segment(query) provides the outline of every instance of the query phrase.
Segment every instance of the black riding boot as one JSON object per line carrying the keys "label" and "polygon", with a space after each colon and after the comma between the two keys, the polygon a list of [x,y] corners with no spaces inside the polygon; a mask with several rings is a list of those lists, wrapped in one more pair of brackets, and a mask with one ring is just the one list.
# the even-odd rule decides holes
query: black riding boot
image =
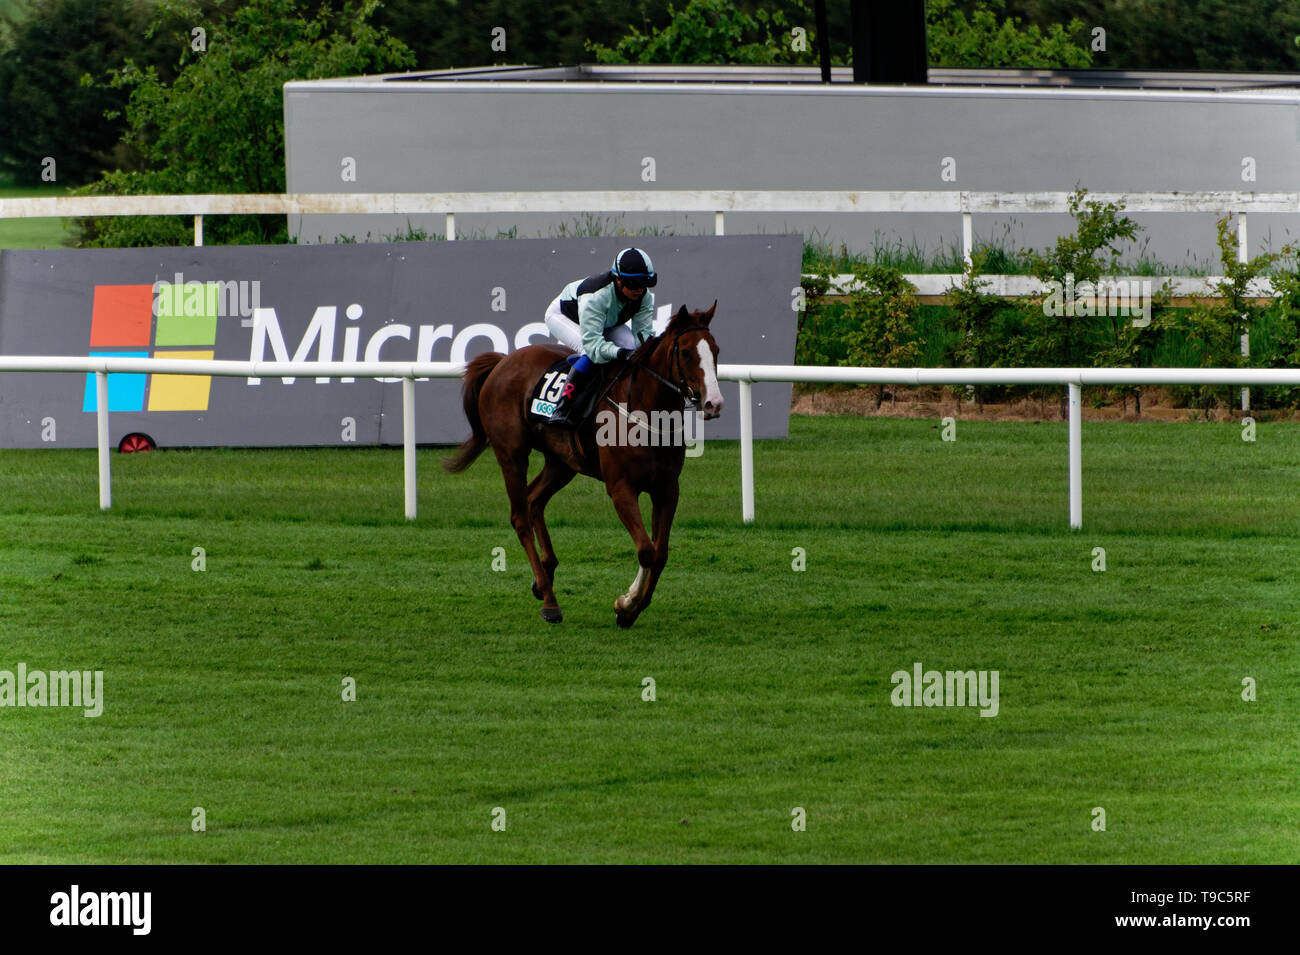
{"label": "black riding boot", "polygon": [[553,413],[548,420],[547,424],[570,430],[576,430],[582,423],[580,415],[583,402],[581,393],[592,372],[580,372],[570,369],[568,376],[568,384]]}

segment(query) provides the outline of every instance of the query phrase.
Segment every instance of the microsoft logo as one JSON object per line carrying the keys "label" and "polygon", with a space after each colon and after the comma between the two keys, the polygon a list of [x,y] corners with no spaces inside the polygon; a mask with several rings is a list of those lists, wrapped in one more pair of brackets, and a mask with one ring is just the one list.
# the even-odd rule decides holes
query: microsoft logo
{"label": "microsoft logo", "polygon": [[[151,357],[200,360],[213,358],[219,299],[219,283],[190,283],[184,285],[159,283],[155,302],[155,285],[96,285],[94,291],[89,350],[90,356]],[[211,376],[114,374],[108,377],[109,412],[199,411],[208,409]],[[97,400],[94,374],[86,376],[82,411],[97,412]]]}

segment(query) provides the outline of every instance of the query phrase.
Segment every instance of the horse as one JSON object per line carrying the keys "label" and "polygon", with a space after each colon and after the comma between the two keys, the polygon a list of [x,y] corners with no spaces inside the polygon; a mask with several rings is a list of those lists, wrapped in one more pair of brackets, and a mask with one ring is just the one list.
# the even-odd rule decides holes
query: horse
{"label": "horse", "polygon": [[[718,418],[724,405],[716,374],[719,349],[709,327],[718,302],[705,311],[678,310],[662,333],[643,342],[626,362],[608,362],[606,380],[590,380],[587,386],[600,392],[599,411],[575,432],[561,430],[529,415],[530,393],[550,367],[573,351],[559,344],[530,345],[506,355],[492,351],[471,359],[463,376],[462,401],[472,434],[443,465],[451,473],[461,473],[490,445],[496,454],[509,498],[511,523],[529,560],[534,578],[532,594],[542,600],[541,619],[556,624],[563,618],[553,585],[558,562],[543,514],[549,500],[578,474],[601,480],[636,548],[638,570],[630,588],[615,600],[616,624],[627,629],[648,606],[667,560],[669,535],[679,496],[679,477],[685,458],[684,440],[670,440],[666,445],[650,438],[641,422],[682,420],[687,401],[699,408],[706,420]],[[624,417],[626,440],[609,440],[615,428],[596,429],[596,418],[611,423],[611,408]],[[542,452],[545,463],[540,473],[527,484],[527,469],[532,451]],[[639,502],[642,493],[650,495],[652,506],[651,533],[644,527]]]}

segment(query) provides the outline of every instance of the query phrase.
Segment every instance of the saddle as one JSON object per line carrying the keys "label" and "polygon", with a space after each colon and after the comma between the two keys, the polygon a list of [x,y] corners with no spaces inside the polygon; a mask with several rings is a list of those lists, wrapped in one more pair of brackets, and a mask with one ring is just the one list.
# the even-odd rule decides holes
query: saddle
{"label": "saddle", "polygon": [[[546,420],[552,415],[568,381],[571,367],[580,355],[575,353],[561,358],[546,369],[530,392],[527,407],[529,421]],[[578,396],[577,417],[585,424],[593,413],[597,402],[604,392],[608,383],[607,365],[596,365],[588,375],[584,391]]]}

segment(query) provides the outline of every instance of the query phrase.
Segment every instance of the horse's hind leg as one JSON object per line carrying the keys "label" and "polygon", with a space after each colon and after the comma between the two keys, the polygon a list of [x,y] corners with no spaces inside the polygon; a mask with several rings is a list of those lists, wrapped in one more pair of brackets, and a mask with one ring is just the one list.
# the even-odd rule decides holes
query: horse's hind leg
{"label": "horse's hind leg", "polygon": [[[542,471],[533,479],[528,489],[528,501],[532,525],[536,538],[542,567],[546,574],[546,579],[553,589],[555,569],[558,565],[558,559],[553,549],[544,515],[545,508],[552,497],[572,480],[576,472],[556,458],[548,457]],[[533,583],[533,593],[539,600],[544,596],[539,581]]]}
{"label": "horse's hind leg", "polygon": [[549,578],[544,569],[534,544],[534,532],[529,503],[529,491],[526,481],[528,457],[528,448],[523,450],[522,454],[513,454],[498,447],[496,451],[511,506],[511,522],[528,558],[535,580],[541,582],[543,605],[540,616],[548,622],[561,622],[562,615]]}

